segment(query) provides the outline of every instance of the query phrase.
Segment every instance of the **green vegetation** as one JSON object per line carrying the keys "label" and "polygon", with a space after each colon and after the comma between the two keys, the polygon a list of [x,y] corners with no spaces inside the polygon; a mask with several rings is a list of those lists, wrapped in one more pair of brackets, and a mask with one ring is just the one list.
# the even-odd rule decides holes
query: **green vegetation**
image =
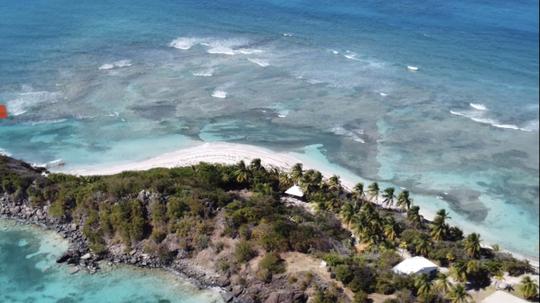
{"label": "green vegetation", "polygon": [[[332,276],[354,292],[354,302],[368,302],[368,293],[394,294],[398,302],[467,302],[469,298],[463,285],[479,289],[489,285],[490,278],[500,276],[503,271],[515,276],[532,271],[529,264],[497,251],[482,248],[480,236],[474,233],[464,237],[461,229],[448,225],[449,214],[441,209],[432,222],[427,222],[420,214],[420,208],[414,204],[407,191],[396,193],[394,188],[380,189],[376,182],[366,187],[361,182],[350,192],[345,191],[336,175],[324,181],[320,172],[313,170],[304,171],[300,164],[295,165],[289,174],[262,166],[260,160],[228,166],[203,163],[189,167],[123,173],[111,176],[78,177],[54,173],[47,177],[25,164],[0,155],[0,194],[6,193],[15,197],[28,199],[33,206],[47,206],[50,215],[65,223],[74,222],[79,224],[93,251],[98,254],[105,253],[112,244],[121,244],[126,251],[142,243],[146,251],[157,256],[165,263],[172,261],[180,251],[190,256],[210,247],[218,254],[227,248],[223,241],[212,242],[212,237],[218,226],[223,228],[220,236],[234,239],[230,257],[224,256],[215,266],[223,272],[231,273],[239,270],[260,254],[256,277],[266,283],[286,271],[285,263],[279,255],[283,252],[296,251],[324,259],[328,265]],[[451,285],[446,275],[428,276],[406,276],[395,274],[391,270],[401,259],[396,251],[399,247],[415,255],[421,255],[450,268],[450,276],[463,284]],[[280,200],[281,194],[294,183],[299,184],[306,194],[306,200],[317,210],[313,214],[299,207],[289,207]],[[337,302],[342,294],[334,288],[315,288],[312,302]],[[538,287],[525,278],[518,289],[524,297],[532,299],[538,296]],[[380,198],[386,206],[397,206],[392,209],[383,209],[370,202]],[[311,279],[294,282],[303,283],[307,287],[312,283]],[[351,233],[358,239],[358,244],[352,239]]]}

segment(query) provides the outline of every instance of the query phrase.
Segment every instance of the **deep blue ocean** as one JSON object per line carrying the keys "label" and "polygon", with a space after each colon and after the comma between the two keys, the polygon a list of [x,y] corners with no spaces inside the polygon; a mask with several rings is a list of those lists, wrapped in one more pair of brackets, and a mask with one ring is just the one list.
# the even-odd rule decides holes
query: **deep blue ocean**
{"label": "deep blue ocean", "polygon": [[418,205],[431,211],[447,207],[454,221],[469,231],[479,231],[486,243],[498,243],[502,248],[530,256],[539,256],[539,137],[539,94],[538,1],[467,0],[389,1],[81,1],[0,1],[0,103],[7,104],[11,118],[0,122],[0,148],[4,152],[37,164],[63,158],[67,168],[82,165],[135,161],[184,147],[199,141],[227,141],[258,145],[277,150],[306,151],[305,146],[318,146],[316,151],[305,155],[335,166],[337,171],[347,171],[363,178],[411,190]]}

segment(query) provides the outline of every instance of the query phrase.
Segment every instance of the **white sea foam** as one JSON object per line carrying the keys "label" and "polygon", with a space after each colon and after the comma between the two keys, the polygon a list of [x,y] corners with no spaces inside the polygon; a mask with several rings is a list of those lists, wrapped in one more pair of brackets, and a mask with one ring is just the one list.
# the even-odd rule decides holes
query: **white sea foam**
{"label": "white sea foam", "polygon": [[261,50],[255,50],[247,48],[241,47],[249,43],[249,41],[244,39],[215,39],[208,41],[208,48],[207,53],[212,54],[221,54],[230,56],[240,54],[247,54],[256,53]]}
{"label": "white sea foam", "polygon": [[212,54],[218,54],[231,56],[241,54],[245,55],[262,53],[264,50],[247,48],[242,46],[249,44],[249,40],[240,38],[231,38],[223,39],[207,37],[179,37],[170,42],[168,46],[183,50],[188,50],[196,45],[200,45],[206,48],[207,53]]}
{"label": "white sea foam", "polygon": [[248,58],[247,60],[262,67],[266,67],[270,65],[270,64],[267,60],[255,58]]}
{"label": "white sea foam", "polygon": [[263,53],[263,50],[257,49],[250,49],[242,48],[237,50],[238,53],[247,55],[252,54],[258,54]]}
{"label": "white sea foam", "polygon": [[108,64],[104,64],[99,67],[99,70],[109,70],[114,68],[114,64],[110,64],[106,63]]}
{"label": "white sea foam", "polygon": [[388,94],[383,92],[379,92],[379,95],[383,97],[384,97],[388,96]]}
{"label": "white sea foam", "polygon": [[110,70],[116,68],[128,67],[132,65],[131,61],[126,59],[122,59],[124,60],[119,60],[112,63],[108,63],[104,64],[99,67],[99,70]]}
{"label": "white sea foam", "polygon": [[286,33],[282,33],[282,36],[286,37],[290,37],[294,36],[294,34],[289,32],[284,32]]}
{"label": "white sea foam", "polygon": [[9,156],[11,156],[11,153],[10,153],[6,150],[2,148],[0,148],[0,155]]}
{"label": "white sea foam", "polygon": [[469,103],[470,106],[475,109],[478,110],[482,111],[486,111],[487,109],[487,108],[484,104],[476,103]]}
{"label": "white sea foam", "polygon": [[354,52],[347,50],[344,55],[344,57],[350,60],[353,60],[358,61],[359,59],[357,57],[358,54]]}
{"label": "white sea foam", "polygon": [[331,49],[330,52],[335,55],[338,55],[339,53],[340,52],[334,49]]}
{"label": "white sea foam", "polygon": [[57,102],[60,98],[60,92],[36,91],[29,91],[21,93],[14,99],[7,101],[7,106],[9,110],[9,114],[13,116],[18,116],[23,114],[34,107],[47,103],[51,104]]}
{"label": "white sea foam", "polygon": [[213,76],[214,70],[212,69],[209,69],[200,71],[194,72],[192,72],[192,75],[198,77],[209,77]]}
{"label": "white sea foam", "polygon": [[365,140],[360,136],[364,136],[364,130],[360,129],[348,130],[341,126],[337,126],[333,128],[332,127],[331,132],[339,136],[343,136],[351,138],[353,141],[365,144]]}
{"label": "white sea foam", "polygon": [[59,119],[45,120],[35,121],[31,122],[31,125],[36,126],[34,125],[48,124],[52,124],[61,123],[67,121],[67,119],[65,119],[61,118],[63,119]]}
{"label": "white sea foam", "polygon": [[493,119],[485,117],[484,111],[480,110],[461,112],[450,110],[450,113],[454,115],[464,117],[469,119],[475,122],[489,125],[497,128],[517,130],[529,132],[534,131],[528,128],[523,128],[513,124],[505,124]]}
{"label": "white sea foam", "polygon": [[289,110],[281,110],[283,111],[279,111],[278,116],[278,117],[283,118],[287,117],[289,113]]}
{"label": "white sea foam", "polygon": [[172,47],[183,50],[187,50],[192,48],[194,45],[199,44],[203,41],[199,38],[185,37],[180,37],[175,39],[169,43],[169,46]]}
{"label": "white sea foam", "polygon": [[216,98],[225,99],[227,96],[227,92],[223,90],[216,89],[216,91],[215,89],[211,95],[212,97]]}

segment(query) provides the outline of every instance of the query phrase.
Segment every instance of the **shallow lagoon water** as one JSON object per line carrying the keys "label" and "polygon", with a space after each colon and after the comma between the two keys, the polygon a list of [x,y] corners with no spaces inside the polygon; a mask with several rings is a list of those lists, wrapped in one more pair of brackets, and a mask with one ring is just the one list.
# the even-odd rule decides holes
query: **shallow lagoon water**
{"label": "shallow lagoon water", "polygon": [[[332,165],[336,172],[346,172],[363,179],[412,190],[418,204],[432,212],[441,207],[449,208],[453,222],[465,226],[468,231],[480,231],[487,243],[498,243],[504,248],[530,256],[538,256],[538,164],[538,0],[510,4],[504,1],[401,1],[397,2],[361,1],[253,1],[118,1],[109,4],[35,0],[5,4],[0,12],[0,45],[11,45],[0,49],[0,100],[6,100],[13,117],[0,123],[0,148],[17,157],[40,163],[62,158],[70,166],[134,161],[184,147],[201,140],[220,140],[253,144],[280,150],[297,151],[324,165]],[[305,146],[319,146],[317,153],[305,152]]]}

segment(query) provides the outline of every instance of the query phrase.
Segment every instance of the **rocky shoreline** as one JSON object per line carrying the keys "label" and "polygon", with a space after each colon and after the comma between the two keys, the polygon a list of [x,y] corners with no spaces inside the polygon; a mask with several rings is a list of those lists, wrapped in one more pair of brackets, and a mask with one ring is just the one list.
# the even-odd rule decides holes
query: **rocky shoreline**
{"label": "rocky shoreline", "polygon": [[166,270],[189,281],[200,289],[207,288],[218,289],[224,302],[247,303],[252,301],[241,296],[244,291],[239,291],[237,287],[231,286],[227,277],[220,276],[218,277],[209,275],[203,270],[191,265],[188,259],[178,258],[170,265],[163,264],[157,257],[147,254],[136,248],[127,253],[107,253],[99,256],[92,253],[89,248],[86,240],[82,233],[80,225],[75,223],[64,223],[47,215],[48,206],[41,208],[33,208],[22,202],[15,202],[5,193],[0,199],[0,218],[15,220],[24,224],[34,224],[56,232],[69,242],[69,249],[55,261],[59,263],[65,263],[74,266],[71,272],[75,273],[82,269],[92,274],[100,269],[99,262],[107,262],[111,265],[118,264],[124,264],[136,266],[142,268],[158,268]]}

